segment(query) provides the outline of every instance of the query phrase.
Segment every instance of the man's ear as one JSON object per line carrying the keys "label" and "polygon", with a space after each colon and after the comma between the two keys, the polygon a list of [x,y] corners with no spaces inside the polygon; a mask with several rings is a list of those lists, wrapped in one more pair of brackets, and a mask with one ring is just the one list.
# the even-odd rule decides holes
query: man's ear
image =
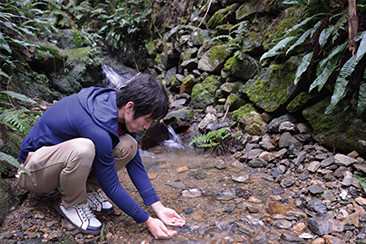
{"label": "man's ear", "polygon": [[134,113],[134,103],[132,101],[128,102],[125,106],[125,110],[129,113]]}

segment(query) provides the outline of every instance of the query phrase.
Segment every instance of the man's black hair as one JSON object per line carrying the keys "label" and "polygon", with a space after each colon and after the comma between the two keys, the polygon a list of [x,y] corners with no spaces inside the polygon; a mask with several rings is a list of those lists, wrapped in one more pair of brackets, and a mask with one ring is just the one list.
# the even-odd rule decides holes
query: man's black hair
{"label": "man's black hair", "polygon": [[157,80],[153,76],[146,74],[140,74],[130,80],[126,85],[117,90],[117,96],[116,101],[118,109],[119,108],[125,105],[130,101],[134,103],[134,119],[152,113],[150,117],[155,120],[163,118],[167,113],[169,109],[169,101],[168,97],[167,92],[163,84]]}

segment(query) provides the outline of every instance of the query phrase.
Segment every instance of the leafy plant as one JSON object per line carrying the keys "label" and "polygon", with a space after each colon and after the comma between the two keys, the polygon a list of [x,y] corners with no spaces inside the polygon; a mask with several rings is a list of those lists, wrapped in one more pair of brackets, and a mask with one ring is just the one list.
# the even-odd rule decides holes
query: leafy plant
{"label": "leafy plant", "polygon": [[144,34],[147,30],[146,28],[148,20],[148,15],[152,12],[148,7],[150,1],[142,0],[129,0],[127,1],[107,1],[98,3],[95,8],[91,11],[91,17],[98,19],[98,26],[101,27],[97,29],[98,35],[103,36],[104,40],[102,41],[109,43],[113,51],[121,49],[126,52],[132,45],[137,44],[142,46],[133,46],[138,49],[142,47]]}
{"label": "leafy plant", "polygon": [[228,147],[229,146],[224,144],[229,142],[226,140],[231,134],[229,131],[228,133],[229,127],[224,127],[217,130],[208,132],[207,134],[200,135],[195,137],[188,143],[188,147],[192,146],[194,143],[196,147],[205,148],[212,148],[215,153],[216,151],[216,154],[222,154],[226,152]]}
{"label": "leafy plant", "polygon": [[0,58],[0,75],[8,79],[13,71],[18,69],[21,66],[29,67],[26,61],[26,55],[23,51],[28,50],[32,47],[36,47],[41,51],[47,51],[34,44],[32,40],[36,39],[41,35],[46,35],[52,32],[51,27],[42,15],[46,12],[36,7],[40,3],[35,3],[11,0],[0,1]]}
{"label": "leafy plant", "polygon": [[[260,59],[261,62],[268,58],[280,55],[288,55],[294,53],[297,47],[306,45],[310,43],[315,44],[313,51],[306,53],[298,67],[294,80],[295,85],[299,82],[302,76],[306,72],[311,72],[310,68],[315,64],[317,68],[315,74],[316,78],[312,81],[309,87],[309,93],[317,87],[319,93],[326,84],[334,84],[333,94],[330,103],[326,109],[325,114],[331,113],[339,102],[351,91],[358,94],[357,110],[357,116],[360,116],[366,110],[365,101],[366,94],[364,94],[365,90],[361,83],[355,84],[349,84],[352,79],[357,83],[358,78],[354,78],[356,68],[366,52],[366,31],[360,31],[352,40],[347,40],[346,30],[358,28],[350,22],[348,28],[346,28],[348,18],[351,18],[346,11],[338,9],[341,5],[332,5],[325,1],[293,1],[288,0],[283,2],[284,4],[301,5],[306,8],[304,16],[311,15],[300,22],[285,32],[282,39],[269,50],[262,55]],[[351,48],[356,44],[354,43],[359,43],[357,51]],[[347,47],[354,53],[347,52]],[[349,8],[355,8],[355,6],[349,6]],[[330,77],[336,77],[334,80]],[[339,14],[331,14],[337,12]]]}
{"label": "leafy plant", "polygon": [[[6,126],[10,129],[18,132],[25,137],[28,133],[31,127],[38,119],[41,115],[40,113],[29,110],[25,108],[16,109],[12,101],[15,100],[30,103],[36,103],[35,101],[29,98],[22,94],[17,93],[12,91],[0,91],[0,101],[1,105],[0,112],[0,123]],[[29,173],[26,169],[22,167],[16,159],[12,156],[4,152],[0,152],[0,161],[4,161],[8,163]]]}
{"label": "leafy plant", "polygon": [[356,179],[360,180],[360,185],[366,194],[366,177],[362,177],[356,174],[354,175]]}

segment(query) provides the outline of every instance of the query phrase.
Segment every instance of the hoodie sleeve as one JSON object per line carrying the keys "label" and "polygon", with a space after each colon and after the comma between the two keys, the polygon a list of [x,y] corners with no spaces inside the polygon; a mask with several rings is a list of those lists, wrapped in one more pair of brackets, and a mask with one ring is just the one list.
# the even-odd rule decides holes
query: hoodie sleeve
{"label": "hoodie sleeve", "polygon": [[[153,187],[146,171],[142,163],[142,161],[140,155],[139,150],[138,150],[134,158],[126,165],[127,171],[133,183],[137,189],[143,200],[146,205],[150,205],[155,202],[159,201],[159,199]],[[131,133],[131,134],[137,141],[137,133]]]}
{"label": "hoodie sleeve", "polygon": [[130,216],[138,223],[146,222],[149,216],[131,196],[127,192],[121,185],[115,168],[115,164],[113,155],[112,150],[113,146],[111,137],[104,129],[97,128],[91,132],[89,127],[87,132],[95,144],[96,154],[94,161],[93,166],[94,173],[96,177],[101,188],[110,199],[124,212]]}

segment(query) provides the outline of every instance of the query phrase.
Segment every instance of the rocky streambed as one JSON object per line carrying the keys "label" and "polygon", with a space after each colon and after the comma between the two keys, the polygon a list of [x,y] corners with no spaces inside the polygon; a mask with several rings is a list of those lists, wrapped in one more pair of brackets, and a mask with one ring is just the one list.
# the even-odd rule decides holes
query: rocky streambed
{"label": "rocky streambed", "polygon": [[[52,204],[59,196],[55,194],[40,196],[29,194],[18,208],[14,209],[5,219],[1,229],[0,239],[2,243],[155,243],[324,243],[366,243],[366,195],[360,184],[361,178],[366,172],[364,159],[355,151],[345,154],[332,152],[312,141],[306,126],[289,120],[286,115],[273,120],[268,126],[275,132],[261,136],[242,135],[232,152],[220,157],[191,149],[158,146],[142,152],[144,163],[154,186],[163,203],[173,208],[185,218],[187,223],[184,227],[177,228],[178,234],[169,240],[155,241],[144,226],[135,224],[132,219],[119,210],[108,216],[98,216],[104,224],[104,231],[98,236],[81,234],[53,210]],[[141,200],[129,179],[126,172],[122,171],[119,176],[123,186],[142,204]],[[147,211],[152,214],[151,208],[146,207]]]}

